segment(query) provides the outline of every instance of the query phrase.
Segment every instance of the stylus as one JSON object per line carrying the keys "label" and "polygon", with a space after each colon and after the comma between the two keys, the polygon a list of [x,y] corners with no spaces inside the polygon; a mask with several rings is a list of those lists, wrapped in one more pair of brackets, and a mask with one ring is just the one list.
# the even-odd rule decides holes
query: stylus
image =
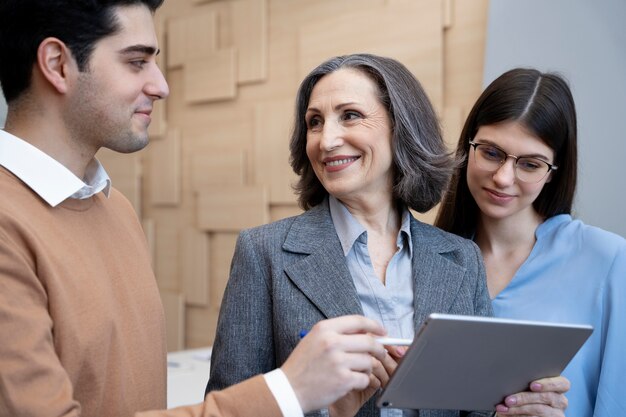
{"label": "stylus", "polygon": [[[392,346],[410,346],[414,340],[408,339],[388,337],[379,337],[375,340],[383,345]],[[302,330],[299,334],[300,338],[305,337],[308,332],[307,330]]]}
{"label": "stylus", "polygon": [[410,339],[397,338],[389,337],[378,337],[380,338],[376,338],[376,341],[384,345],[393,346],[410,346],[414,340]]}

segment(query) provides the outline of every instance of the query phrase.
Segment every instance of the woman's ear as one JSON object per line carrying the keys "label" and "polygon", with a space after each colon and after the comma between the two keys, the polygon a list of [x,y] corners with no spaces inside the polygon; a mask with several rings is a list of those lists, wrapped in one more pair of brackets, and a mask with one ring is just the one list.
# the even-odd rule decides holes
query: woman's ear
{"label": "woman's ear", "polygon": [[68,91],[68,87],[70,71],[73,71],[77,69],[76,63],[68,47],[59,38],[50,37],[43,40],[40,44],[37,53],[37,66],[44,79],[48,81],[49,85],[59,93],[64,94]]}

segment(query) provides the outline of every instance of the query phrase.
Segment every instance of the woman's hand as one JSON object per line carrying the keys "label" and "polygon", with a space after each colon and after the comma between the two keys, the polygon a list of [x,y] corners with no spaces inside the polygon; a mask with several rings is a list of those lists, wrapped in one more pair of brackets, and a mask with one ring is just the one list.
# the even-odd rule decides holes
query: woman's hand
{"label": "woman's hand", "polygon": [[363,405],[366,402],[381,388],[385,387],[391,375],[396,369],[398,362],[390,353],[395,353],[393,347],[386,346],[388,352],[382,360],[382,361],[372,357],[372,372],[370,375],[370,383],[365,389],[359,390],[353,390],[343,397],[338,400],[329,407],[329,413],[331,417],[351,417],[355,415]]}
{"label": "woman's hand", "polygon": [[498,404],[496,408],[497,416],[526,416],[549,417],[564,417],[564,411],[567,407],[568,401],[564,394],[570,387],[570,381],[564,377],[560,377],[546,378],[535,381],[530,384],[530,391],[522,392],[508,396],[504,400],[503,404]]}

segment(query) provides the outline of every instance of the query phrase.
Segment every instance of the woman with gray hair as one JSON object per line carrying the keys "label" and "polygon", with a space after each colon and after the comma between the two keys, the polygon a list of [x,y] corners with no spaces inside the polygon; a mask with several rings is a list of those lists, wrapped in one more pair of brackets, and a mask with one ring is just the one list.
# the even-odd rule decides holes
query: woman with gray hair
{"label": "woman with gray hair", "polygon": [[[221,389],[247,378],[280,366],[299,342],[301,332],[323,319],[350,314],[362,314],[381,322],[391,337],[413,338],[415,330],[431,312],[472,315],[492,315],[492,309],[485,281],[485,272],[479,250],[472,242],[417,221],[408,209],[425,212],[440,202],[455,163],[445,146],[434,110],[420,84],[405,66],[392,59],[365,54],[354,54],[330,59],[313,70],[302,82],[297,95],[295,121],[290,147],[292,168],[301,177],[295,188],[304,214],[241,232],[239,237],[220,313],[207,391]],[[371,385],[330,409],[330,415],[351,415],[383,384],[395,367],[395,360],[388,356],[381,364],[377,360]],[[564,397],[556,392],[543,393],[519,393],[507,398],[518,403],[509,412],[530,404],[537,407],[536,415],[562,415]],[[359,412],[359,416],[381,415],[370,400]],[[543,380],[545,387],[564,382],[559,378]],[[437,416],[459,416],[458,411],[440,411]],[[556,407],[534,404],[547,397]],[[401,410],[383,410],[386,415],[402,415]],[[398,356],[403,352],[389,346],[389,351]],[[424,410],[420,416],[436,415]]]}

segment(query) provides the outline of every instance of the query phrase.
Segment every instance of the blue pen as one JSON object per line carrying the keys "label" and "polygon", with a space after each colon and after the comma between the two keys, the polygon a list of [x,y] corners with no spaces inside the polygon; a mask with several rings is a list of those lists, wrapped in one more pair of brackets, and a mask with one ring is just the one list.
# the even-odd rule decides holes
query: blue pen
{"label": "blue pen", "polygon": [[[377,337],[375,340],[379,343],[390,346],[410,346],[414,340],[408,339],[388,337]],[[301,330],[299,333],[300,338],[304,338],[308,332],[307,330]]]}

